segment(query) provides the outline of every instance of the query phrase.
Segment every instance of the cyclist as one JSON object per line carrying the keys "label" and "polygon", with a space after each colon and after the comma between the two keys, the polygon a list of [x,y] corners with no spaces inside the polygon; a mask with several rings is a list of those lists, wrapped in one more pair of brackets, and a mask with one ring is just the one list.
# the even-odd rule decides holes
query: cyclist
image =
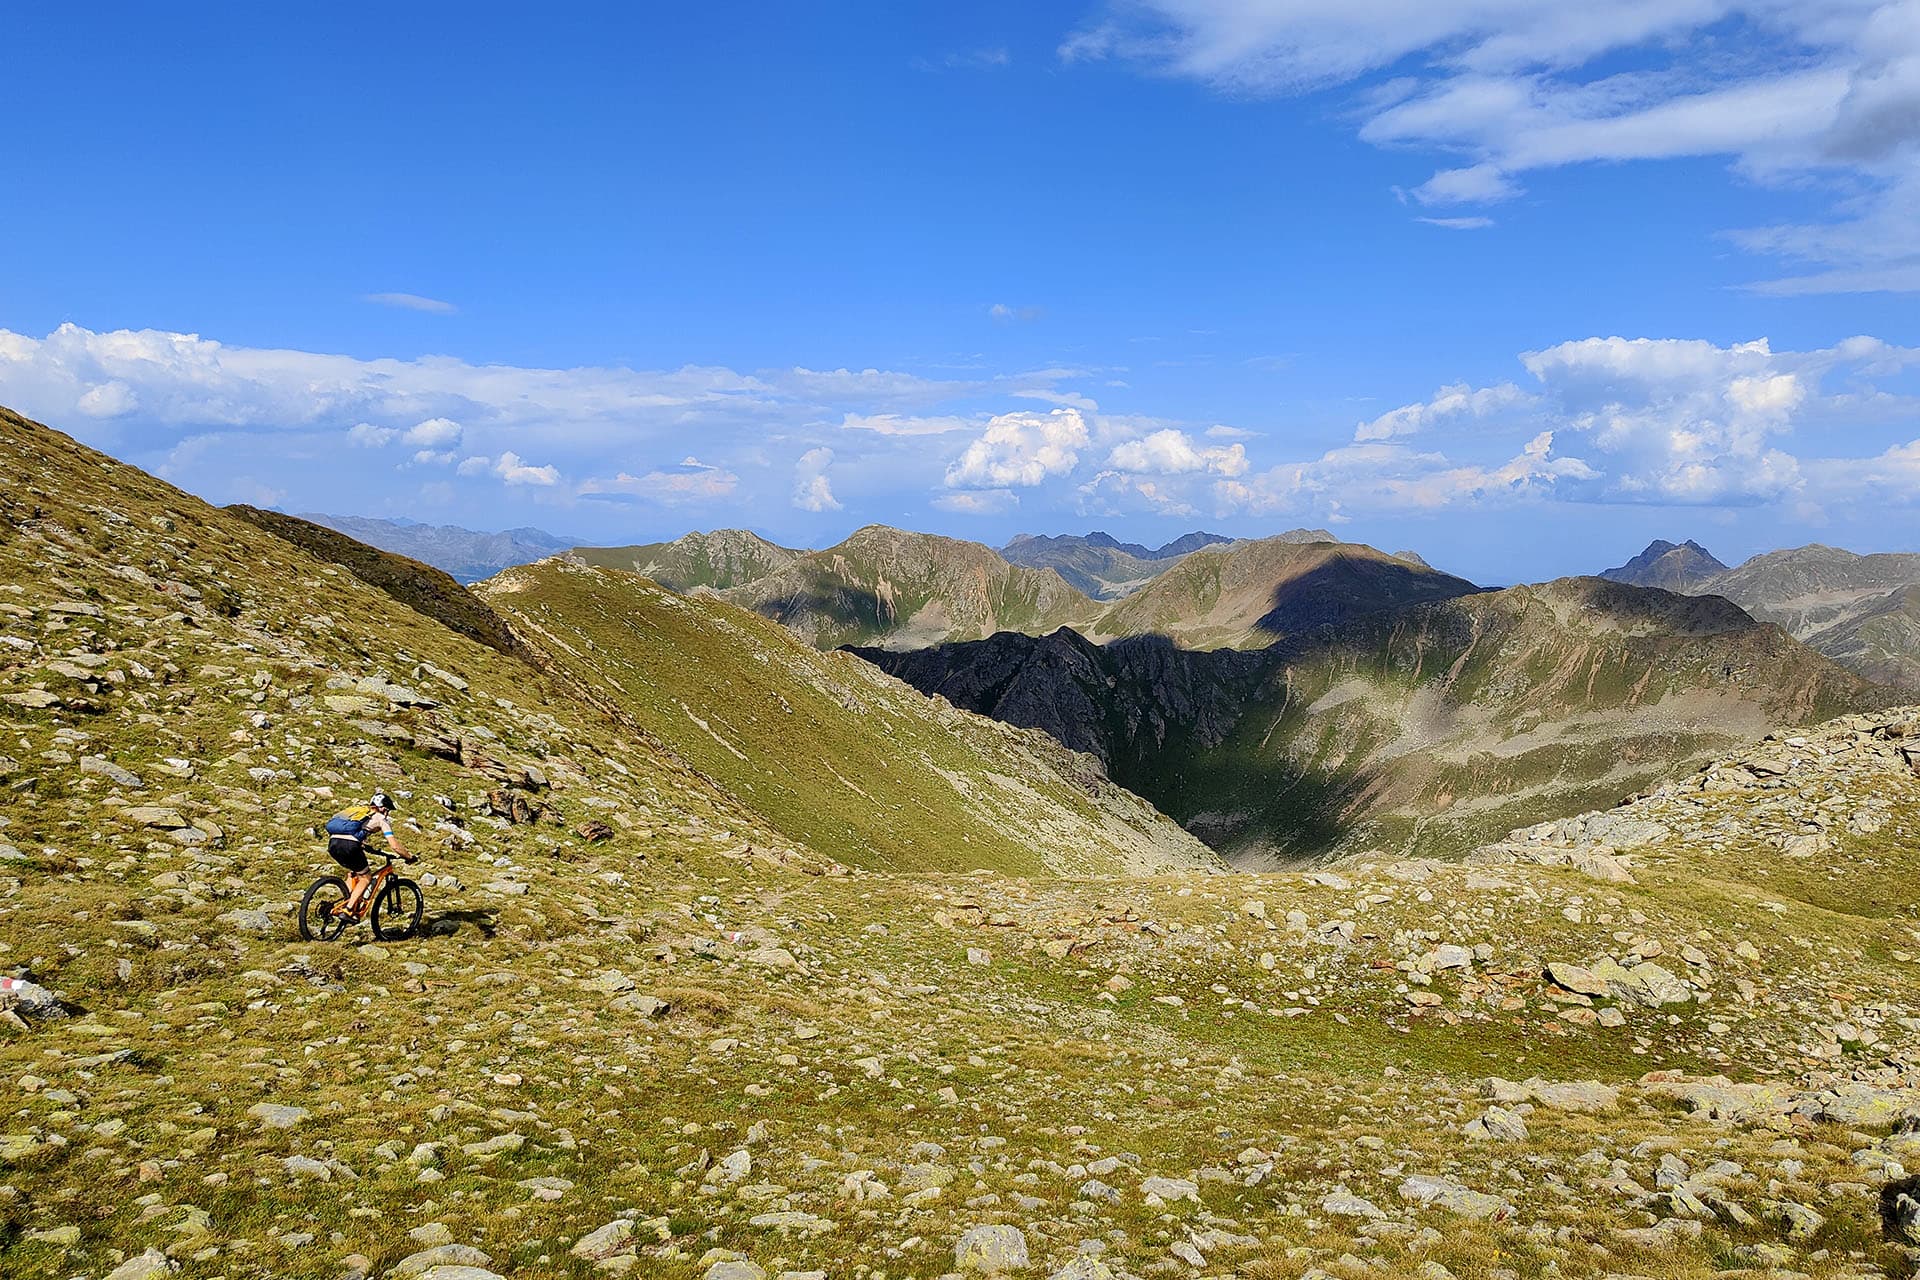
{"label": "cyclist", "polygon": [[383,792],[375,792],[367,805],[351,807],[338,813],[325,824],[329,855],[349,873],[350,894],[343,909],[349,914],[357,912],[371,880],[365,841],[371,835],[384,836],[388,849],[409,863],[419,860],[407,852],[395,836],[389,816],[394,808],[390,796]]}

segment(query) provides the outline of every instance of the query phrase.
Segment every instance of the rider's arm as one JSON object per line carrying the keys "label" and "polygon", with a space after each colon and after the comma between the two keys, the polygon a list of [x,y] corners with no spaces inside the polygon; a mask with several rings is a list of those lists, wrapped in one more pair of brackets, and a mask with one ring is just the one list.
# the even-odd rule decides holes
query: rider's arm
{"label": "rider's arm", "polygon": [[382,816],[379,825],[379,831],[385,838],[386,843],[391,850],[405,860],[410,862],[417,861],[416,857],[408,852],[397,838],[391,821]]}

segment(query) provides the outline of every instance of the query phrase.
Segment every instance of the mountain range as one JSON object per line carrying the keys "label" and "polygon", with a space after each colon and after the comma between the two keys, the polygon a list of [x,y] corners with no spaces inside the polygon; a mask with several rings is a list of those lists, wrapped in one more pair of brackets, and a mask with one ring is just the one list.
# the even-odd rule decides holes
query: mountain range
{"label": "mountain range", "polygon": [[1000,549],[1001,556],[1014,564],[1037,569],[1053,569],[1077,589],[1096,600],[1109,600],[1130,593],[1189,553],[1210,546],[1233,541],[1223,536],[1204,532],[1192,532],[1153,550],[1136,543],[1122,543],[1104,532],[1083,535],[1020,535]]}
{"label": "mountain range", "polygon": [[1724,601],[1578,578],[1423,602],[1347,618],[1251,651],[1182,649],[1151,635],[1099,645],[1068,629],[1040,638],[1012,634],[909,652],[863,649],[861,655],[924,692],[1013,723],[1038,728],[1101,759],[1115,779],[1146,797],[1243,868],[1295,864],[1378,848],[1397,856],[1450,856],[1572,805],[1603,806],[1776,723],[1800,723],[1895,697]]}
{"label": "mountain range", "polygon": [[[1154,633],[1189,647],[1260,647],[1285,633],[1426,599],[1444,598],[1477,590],[1472,583],[1430,569],[1424,562],[1335,541],[1321,530],[1299,530],[1263,539],[1231,541],[1208,534],[1189,535],[1168,546],[1192,548],[1150,560],[1134,558],[1105,535],[1024,540],[1022,554],[1039,565],[1016,563],[983,544],[873,525],[822,551],[791,551],[739,530],[692,533],[672,542],[615,548],[577,548],[568,554],[579,563],[634,570],[678,591],[706,591],[780,622],[818,648],[869,644],[904,650],[1012,631],[1040,635],[1066,625],[1102,639]],[[1068,581],[1058,564],[1087,556],[1143,567],[1144,576],[1126,595],[1104,598],[1089,595]]]}
{"label": "mountain range", "polygon": [[1761,620],[1774,622],[1805,643],[1873,681],[1912,689],[1920,687],[1920,554],[1900,553],[1861,554],[1817,544],[1762,553],[1729,570],[1697,544],[1655,541],[1641,555],[1605,576],[1697,594],[1724,596]]}
{"label": "mountain range", "polygon": [[575,543],[535,528],[517,528],[495,533],[478,532],[455,526],[430,525],[409,520],[305,513],[298,518],[337,531],[368,545],[442,569],[463,584],[478,581],[511,566],[528,563],[569,550]]}

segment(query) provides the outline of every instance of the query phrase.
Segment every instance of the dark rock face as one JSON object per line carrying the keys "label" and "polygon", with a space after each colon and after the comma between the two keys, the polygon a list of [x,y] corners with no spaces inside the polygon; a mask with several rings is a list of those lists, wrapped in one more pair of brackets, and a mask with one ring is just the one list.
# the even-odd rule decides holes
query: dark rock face
{"label": "dark rock face", "polygon": [[1158,637],[1129,638],[1101,647],[1066,627],[1042,638],[1005,632],[984,640],[905,652],[865,648],[850,650],[926,693],[942,695],[955,705],[1022,727],[1041,729],[1071,748],[1098,756],[1117,780],[1135,779],[1171,744],[1204,750],[1223,742],[1266,678],[1270,662],[1259,652],[1183,650]]}

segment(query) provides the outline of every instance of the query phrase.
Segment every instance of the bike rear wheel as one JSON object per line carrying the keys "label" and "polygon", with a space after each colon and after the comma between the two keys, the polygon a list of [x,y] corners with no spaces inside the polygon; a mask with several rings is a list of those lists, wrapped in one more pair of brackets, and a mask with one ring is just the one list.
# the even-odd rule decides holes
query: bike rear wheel
{"label": "bike rear wheel", "polygon": [[318,878],[306,891],[300,903],[298,921],[301,937],[308,941],[330,942],[338,938],[354,922],[344,909],[350,892],[346,883],[341,877],[328,875]]}
{"label": "bike rear wheel", "polygon": [[375,937],[383,941],[397,941],[411,936],[417,931],[423,914],[424,902],[419,886],[413,880],[396,878],[383,885],[372,906],[371,921]]}

